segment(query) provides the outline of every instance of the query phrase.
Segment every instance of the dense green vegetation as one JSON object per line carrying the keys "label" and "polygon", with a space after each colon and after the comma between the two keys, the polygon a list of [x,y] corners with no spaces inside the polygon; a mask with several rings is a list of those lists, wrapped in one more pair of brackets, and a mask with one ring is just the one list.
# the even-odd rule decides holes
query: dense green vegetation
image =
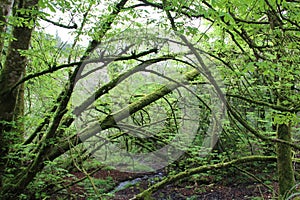
{"label": "dense green vegetation", "polygon": [[[70,197],[74,185],[86,188],[86,199],[113,199],[113,194],[109,193],[116,186],[111,177],[96,180],[92,175],[110,167],[117,170],[131,172],[150,172],[164,169],[164,179],[157,178],[155,183],[142,190],[132,199],[150,199],[153,194],[164,187],[187,178],[202,180],[200,175],[228,179],[219,170],[224,170],[228,173],[243,172],[249,178],[260,182],[274,194],[273,198],[284,199],[297,196],[297,183],[299,179],[299,158],[300,64],[300,4],[298,0],[258,0],[254,1],[200,0],[193,1],[171,0],[116,0],[112,1],[86,0],[49,1],[45,0],[1,0],[0,19],[0,161],[0,199],[65,199]],[[256,170],[263,171],[271,176],[255,175]],[[48,32],[56,29],[56,35]],[[84,176],[79,179],[77,172]]]}

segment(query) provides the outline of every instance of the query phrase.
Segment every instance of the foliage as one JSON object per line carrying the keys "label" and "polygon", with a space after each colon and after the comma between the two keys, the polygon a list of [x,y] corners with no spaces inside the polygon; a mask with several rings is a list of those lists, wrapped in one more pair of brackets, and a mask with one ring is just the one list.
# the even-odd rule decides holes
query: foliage
{"label": "foliage", "polygon": [[[88,177],[80,183],[86,187],[89,196],[100,196],[113,186],[111,179],[101,180],[91,178],[89,172],[104,164],[119,163],[115,169],[133,169],[139,171],[154,171],[169,164],[167,171],[171,176],[136,197],[147,196],[165,184],[192,175],[197,179],[197,173],[208,170],[207,175],[213,175],[226,165],[235,172],[234,163],[258,160],[266,161],[277,156],[279,198],[296,196],[293,162],[300,148],[297,143],[299,128],[299,30],[299,6],[295,0],[267,1],[239,1],[215,0],[209,1],[155,0],[83,1],[73,0],[61,1],[33,0],[15,1],[14,7],[9,0],[1,4],[0,29],[0,49],[1,55],[0,80],[0,199],[49,198],[52,191],[61,191],[64,186],[70,184],[71,172],[79,171]],[[90,157],[97,157],[101,162],[91,163]],[[272,164],[266,162],[264,168],[269,172]],[[48,33],[51,28],[56,30],[56,35]],[[161,154],[163,147],[169,148]],[[260,177],[268,182],[268,177]],[[150,154],[155,156],[144,157]]]}

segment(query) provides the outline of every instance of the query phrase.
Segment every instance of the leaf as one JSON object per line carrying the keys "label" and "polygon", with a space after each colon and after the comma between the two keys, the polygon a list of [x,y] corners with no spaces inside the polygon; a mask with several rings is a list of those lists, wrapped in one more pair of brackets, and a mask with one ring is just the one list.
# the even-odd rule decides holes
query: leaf
{"label": "leaf", "polygon": [[248,72],[254,72],[256,69],[255,62],[249,62],[246,66],[244,70],[243,69],[243,73]]}
{"label": "leaf", "polygon": [[47,4],[47,5],[51,12],[57,13],[56,12],[56,10],[54,6],[50,3]]}
{"label": "leaf", "polygon": [[232,17],[229,13],[225,13],[224,15],[224,19],[225,23],[228,23],[233,24],[234,22],[233,18]]}

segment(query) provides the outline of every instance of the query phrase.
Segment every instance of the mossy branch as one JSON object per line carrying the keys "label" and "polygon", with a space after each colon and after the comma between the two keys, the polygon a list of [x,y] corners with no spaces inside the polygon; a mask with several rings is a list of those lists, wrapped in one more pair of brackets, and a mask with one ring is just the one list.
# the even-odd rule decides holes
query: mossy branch
{"label": "mossy branch", "polygon": [[[70,136],[69,140],[59,144],[58,146],[54,146],[51,150],[47,155],[48,159],[52,160],[69,150],[70,150],[69,143],[70,141],[73,145],[77,145],[81,143],[85,140],[104,130],[115,126],[116,122],[128,117],[129,114],[133,114],[143,108],[161,98],[169,93],[178,87],[182,87],[182,83],[172,83],[163,86],[152,93],[145,96],[137,101],[118,111],[106,117],[98,122],[92,124],[78,134]],[[194,69],[185,74],[185,80],[192,80],[201,73],[199,71]],[[76,113],[80,113],[83,109],[80,105],[76,109]],[[87,107],[86,103],[90,105],[89,99],[86,102],[82,104],[83,107]],[[98,95],[102,96],[99,93]],[[101,92],[101,90],[98,91]],[[80,140],[79,138],[80,135]]]}
{"label": "mossy branch", "polygon": [[254,104],[262,106],[266,106],[275,110],[277,110],[283,112],[298,112],[299,110],[299,108],[289,108],[281,105],[277,105],[273,104],[263,101],[253,99],[245,97],[245,96],[238,95],[232,94],[226,94],[226,96],[237,98],[248,102],[252,104]]}
{"label": "mossy branch", "polygon": [[[126,118],[130,115],[138,111],[154,102],[163,97],[171,92],[175,89],[181,86],[180,84],[176,83],[172,83],[161,86],[158,90],[157,90],[151,93],[132,103],[126,107],[106,117],[98,122],[96,122],[92,124],[78,134],[81,134],[81,139],[84,140],[91,137],[102,130],[105,130],[112,127],[118,122]],[[198,76],[199,74],[198,70],[192,70],[184,75],[187,80],[191,80]]]}
{"label": "mossy branch", "polygon": [[260,161],[264,162],[268,161],[272,161],[276,162],[276,157],[274,156],[247,156],[249,157],[244,157],[227,162],[224,162],[216,164],[197,167],[195,168],[189,169],[172,176],[170,176],[155,184],[142,192],[131,199],[131,200],[135,200],[144,199],[154,192],[169,184],[184,178],[191,176],[191,175],[201,173],[209,170],[213,170],[231,167],[231,166],[241,164]]}

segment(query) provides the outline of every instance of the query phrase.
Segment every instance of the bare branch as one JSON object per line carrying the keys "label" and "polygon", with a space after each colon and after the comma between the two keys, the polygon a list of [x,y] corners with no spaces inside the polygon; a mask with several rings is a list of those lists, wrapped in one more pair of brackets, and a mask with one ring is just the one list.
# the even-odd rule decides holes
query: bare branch
{"label": "bare branch", "polygon": [[45,70],[34,74],[30,74],[23,78],[15,84],[12,88],[13,91],[17,86],[18,86],[23,83],[31,79],[36,78],[43,75],[47,74],[52,73],[59,70],[64,68],[78,66],[82,64],[82,62],[75,62],[73,63],[68,64],[64,64],[57,66],[51,67]]}
{"label": "bare branch", "polygon": [[[40,76],[55,72],[55,71],[59,71],[58,70],[70,67],[79,66],[83,64],[83,62],[74,62],[72,63],[59,65],[57,66],[50,67],[47,69],[43,71],[32,74],[30,74],[23,78],[14,85],[11,90],[14,90],[18,86],[23,83],[31,79],[36,78]],[[158,49],[154,48],[137,54],[133,54],[128,56],[122,56],[115,58],[107,58],[91,59],[84,61],[84,64],[95,63],[99,62],[115,61],[123,61],[133,59],[137,59],[151,53],[157,53]]]}
{"label": "bare branch", "polygon": [[130,6],[127,7],[123,9],[125,10],[126,9],[131,9],[139,7],[143,7],[150,6],[150,5],[143,3],[139,4],[137,4]]}
{"label": "bare branch", "polygon": [[72,25],[71,26],[62,24],[58,22],[55,22],[44,17],[42,18],[41,19],[54,25],[62,28],[69,29],[77,29],[78,27],[79,26],[75,23]]}
{"label": "bare branch", "polygon": [[268,103],[264,101],[261,101],[248,98],[244,96],[237,95],[231,94],[226,94],[226,96],[237,98],[248,102],[251,103],[258,105],[265,106],[272,108],[272,109],[284,112],[296,112],[300,110],[288,108],[284,106],[277,105]]}

